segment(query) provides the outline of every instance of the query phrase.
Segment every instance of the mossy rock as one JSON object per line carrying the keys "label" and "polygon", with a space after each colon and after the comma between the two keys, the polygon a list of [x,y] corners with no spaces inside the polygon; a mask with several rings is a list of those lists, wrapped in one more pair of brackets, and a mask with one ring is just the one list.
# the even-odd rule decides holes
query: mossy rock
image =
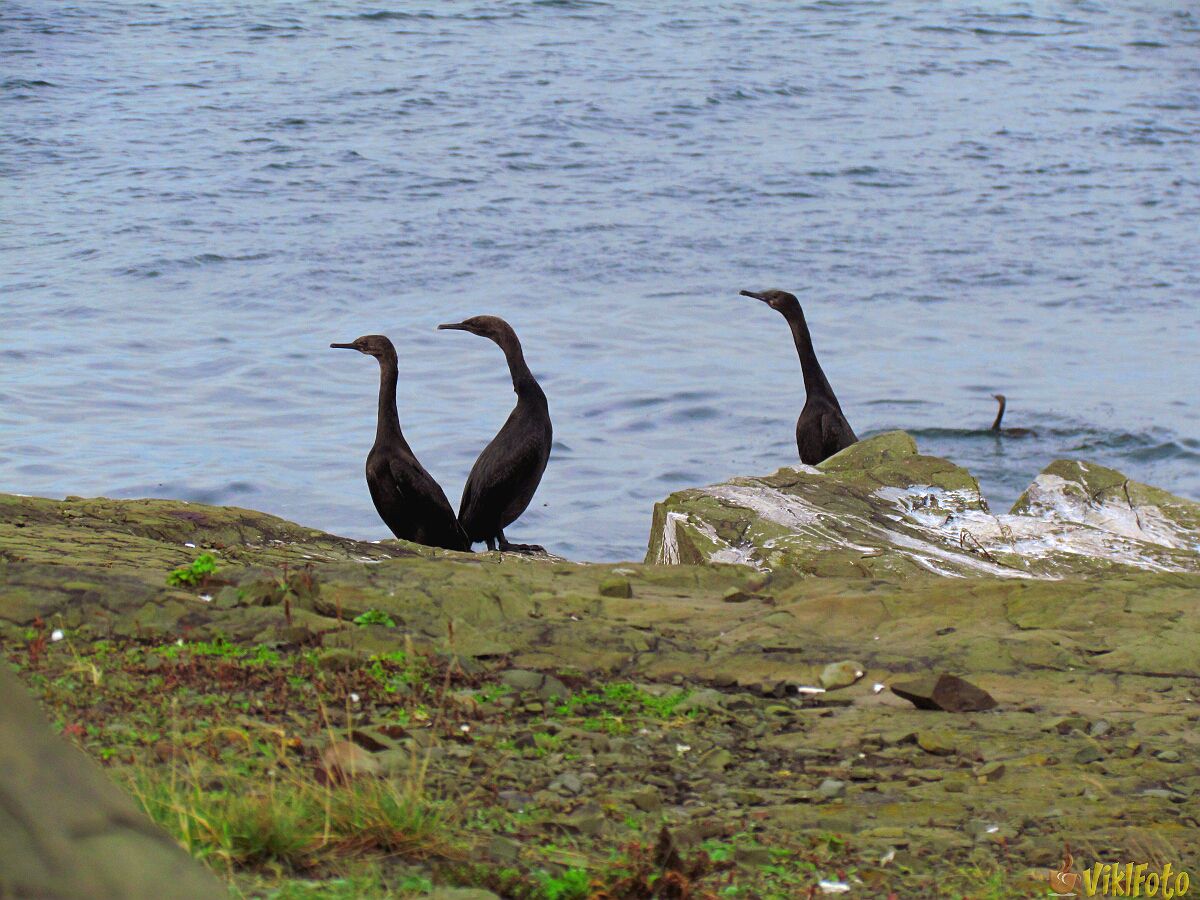
{"label": "mossy rock", "polygon": [[817,466],[784,468],[772,474],[677,492],[655,506],[647,562],[666,564],[735,563],[768,572],[793,571],[821,577],[904,578],[931,572],[942,576],[1017,579],[1110,575],[1129,570],[1200,571],[1200,504],[1130,480],[1114,470],[1079,462],[1058,461],[1047,467],[1008,515],[993,514],[982,497],[976,478],[947,460],[920,454],[911,436],[893,431],[857,443]]}

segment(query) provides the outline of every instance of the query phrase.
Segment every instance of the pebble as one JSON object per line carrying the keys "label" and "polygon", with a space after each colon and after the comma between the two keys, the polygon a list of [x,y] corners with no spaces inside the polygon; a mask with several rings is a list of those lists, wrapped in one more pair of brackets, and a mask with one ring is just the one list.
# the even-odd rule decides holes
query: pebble
{"label": "pebble", "polygon": [[826,778],[818,787],[816,792],[819,797],[828,800],[835,799],[844,796],[846,788],[845,782],[836,779]]}
{"label": "pebble", "polygon": [[617,576],[614,576],[603,579],[600,583],[598,590],[601,596],[628,599],[633,597],[633,592],[631,583],[629,579]]}
{"label": "pebble", "polygon": [[822,671],[819,678],[820,685],[827,690],[832,690],[849,686],[858,681],[865,673],[865,667],[859,662],[852,660],[844,660],[839,662],[828,664]]}
{"label": "pebble", "polygon": [[928,730],[918,732],[916,738],[918,746],[926,752],[935,755],[949,755],[955,752],[956,744],[953,735],[943,731]]}

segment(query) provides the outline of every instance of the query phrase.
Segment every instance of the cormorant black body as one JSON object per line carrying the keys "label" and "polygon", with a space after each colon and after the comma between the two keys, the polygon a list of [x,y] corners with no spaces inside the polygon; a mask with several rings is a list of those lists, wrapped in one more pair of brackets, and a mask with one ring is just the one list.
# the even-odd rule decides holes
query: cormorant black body
{"label": "cormorant black body", "polygon": [[1024,428],[1002,428],[1001,425],[1006,409],[1006,399],[1005,395],[999,394],[993,394],[993,399],[997,400],[999,405],[998,411],[995,419],[990,429],[990,431],[998,435],[1017,437],[1036,436],[1036,432],[1030,429]]}
{"label": "cormorant black body", "polygon": [[525,361],[519,339],[509,324],[496,316],[476,316],[459,323],[438,325],[440,330],[462,330],[491,339],[503,350],[509,367],[517,402],[505,424],[478,457],[465,484],[459,512],[459,521],[471,542],[485,542],[490,550],[525,552],[545,552],[539,545],[510,544],[502,532],[526,510],[538,486],[549,459],[553,437],[552,426],[546,397]]}
{"label": "cormorant black body", "polygon": [[801,307],[795,295],[779,290],[756,292],[742,290],[741,294],[761,301],[782,314],[790,326],[801,363],[807,398],[796,425],[796,440],[800,458],[803,463],[814,465],[857,442],[857,438],[842,412],[840,405],[815,355],[809,330]]}
{"label": "cormorant black body", "polygon": [[365,469],[367,483],[378,514],[397,538],[431,546],[455,550],[470,550],[470,545],[441,487],[418,461],[401,432],[396,405],[396,393],[398,377],[397,356],[392,342],[384,335],[365,335],[348,344],[332,343],[330,348],[353,349],[376,358],[381,366],[376,439],[367,457]]}

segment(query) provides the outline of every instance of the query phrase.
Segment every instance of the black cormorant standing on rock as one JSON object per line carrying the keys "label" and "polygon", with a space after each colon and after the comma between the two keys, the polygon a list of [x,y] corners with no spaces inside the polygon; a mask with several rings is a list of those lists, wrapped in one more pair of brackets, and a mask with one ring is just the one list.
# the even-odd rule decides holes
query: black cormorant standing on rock
{"label": "black cormorant standing on rock", "polygon": [[486,542],[489,550],[525,552],[545,552],[541,546],[510,544],[502,531],[525,511],[539,485],[551,451],[552,427],[546,397],[525,361],[519,339],[509,324],[496,316],[476,316],[459,323],[438,325],[439,329],[467,331],[492,340],[503,350],[509,367],[517,402],[507,421],[477,459],[465,485],[459,512],[459,521],[471,542]]}
{"label": "black cormorant standing on rock", "polygon": [[741,294],[761,301],[782,314],[790,326],[801,363],[807,398],[797,422],[796,437],[800,458],[804,464],[815,465],[858,441],[857,437],[848,423],[815,355],[810,334],[801,306],[794,295],[780,290],[770,290],[759,293],[743,290]]}
{"label": "black cormorant standing on rock", "polygon": [[1036,432],[1030,429],[1022,428],[1002,428],[1001,425],[1006,408],[1006,399],[1005,395],[999,394],[993,394],[993,399],[997,400],[999,405],[998,411],[995,419],[990,429],[994,434],[1016,437],[1036,436]]}
{"label": "black cormorant standing on rock", "polygon": [[442,489],[416,458],[402,434],[397,414],[396,395],[398,377],[397,356],[392,342],[384,335],[365,335],[348,344],[332,343],[330,348],[353,349],[376,358],[381,366],[376,439],[366,459],[366,480],[378,513],[396,537],[422,544],[456,550],[470,550],[470,545]]}

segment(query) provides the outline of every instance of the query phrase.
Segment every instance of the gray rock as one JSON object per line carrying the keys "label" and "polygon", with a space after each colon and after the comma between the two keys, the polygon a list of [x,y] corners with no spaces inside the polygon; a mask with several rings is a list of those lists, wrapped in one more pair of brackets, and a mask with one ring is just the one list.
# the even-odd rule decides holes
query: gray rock
{"label": "gray rock", "polygon": [[692,711],[703,710],[715,710],[720,709],[724,706],[727,696],[721,692],[710,688],[705,688],[693,692],[676,706],[676,713],[685,714]]}
{"label": "gray rock", "polygon": [[839,780],[830,778],[826,778],[821,783],[816,790],[816,794],[821,798],[827,800],[835,799],[844,796],[846,788],[846,782]]}
{"label": "gray rock", "polygon": [[711,771],[724,771],[733,762],[733,756],[729,751],[723,748],[714,748],[703,755],[700,759],[699,764],[701,768]]}
{"label": "gray rock", "polygon": [[342,648],[334,648],[322,651],[316,662],[318,668],[328,671],[350,671],[362,666],[362,657],[355,651]]}
{"label": "gray rock", "polygon": [[736,847],[734,857],[736,862],[742,865],[751,866],[759,866],[771,864],[773,858],[770,849],[766,847]]}
{"label": "gray rock", "polygon": [[133,897],[162,897],[167,885],[171,897],[186,900],[227,896],[225,887],[201,865],[188,857],[167,834],[150,821],[129,795],[112,782],[94,762],[53,733],[46,719],[6,663],[0,662],[0,791],[0,897],[83,897],[105,900]]}
{"label": "gray rock", "polygon": [[488,853],[491,858],[505,864],[513,863],[518,859],[521,848],[520,842],[502,835],[494,835],[488,843]]}
{"label": "gray rock", "polygon": [[660,792],[654,787],[648,786],[637,791],[630,795],[630,800],[635,807],[644,812],[651,813],[655,813],[661,811],[663,805]]}
{"label": "gray rock", "polygon": [[[533,693],[545,701],[555,698],[564,699],[570,696],[570,692],[558,678],[538,672],[525,670],[508,670],[500,674],[500,681],[519,691]],[[531,709],[526,705],[528,711],[541,711]]]}
{"label": "gray rock", "polygon": [[996,701],[985,691],[956,676],[944,673],[890,686],[891,691],[898,696],[911,702],[920,709],[937,710],[952,712],[971,712],[987,710],[996,707]]}
{"label": "gray rock", "polygon": [[949,755],[954,753],[956,749],[956,743],[953,735],[944,731],[930,730],[917,732],[917,745],[926,752],[935,755]]}
{"label": "gray rock", "polygon": [[1135,569],[1183,572],[1200,571],[1200,504],[1127,479],[1119,472],[1089,463],[1061,460],[1048,465],[1007,514],[994,514],[984,504],[977,480],[966,470],[946,460],[920,454],[913,439],[900,431],[867,438],[813,467],[796,465],[764,476],[734,478],[724,483],[676,492],[655,507],[646,562],[659,564],[734,563],[765,571],[791,570],[822,576],[857,578],[924,576],[931,572],[952,576],[1051,579]]}
{"label": "gray rock", "polygon": [[628,578],[617,576],[612,576],[601,580],[598,590],[601,596],[626,599],[632,598],[633,594],[632,585]]}
{"label": "gray rock", "polygon": [[576,795],[582,792],[583,788],[583,783],[580,777],[573,773],[565,773],[552,780],[549,786],[549,789]]}
{"label": "gray rock", "polygon": [[819,677],[820,685],[827,690],[832,690],[852,685],[865,675],[865,668],[861,663],[851,660],[844,660],[839,662],[828,664],[821,672]]}

